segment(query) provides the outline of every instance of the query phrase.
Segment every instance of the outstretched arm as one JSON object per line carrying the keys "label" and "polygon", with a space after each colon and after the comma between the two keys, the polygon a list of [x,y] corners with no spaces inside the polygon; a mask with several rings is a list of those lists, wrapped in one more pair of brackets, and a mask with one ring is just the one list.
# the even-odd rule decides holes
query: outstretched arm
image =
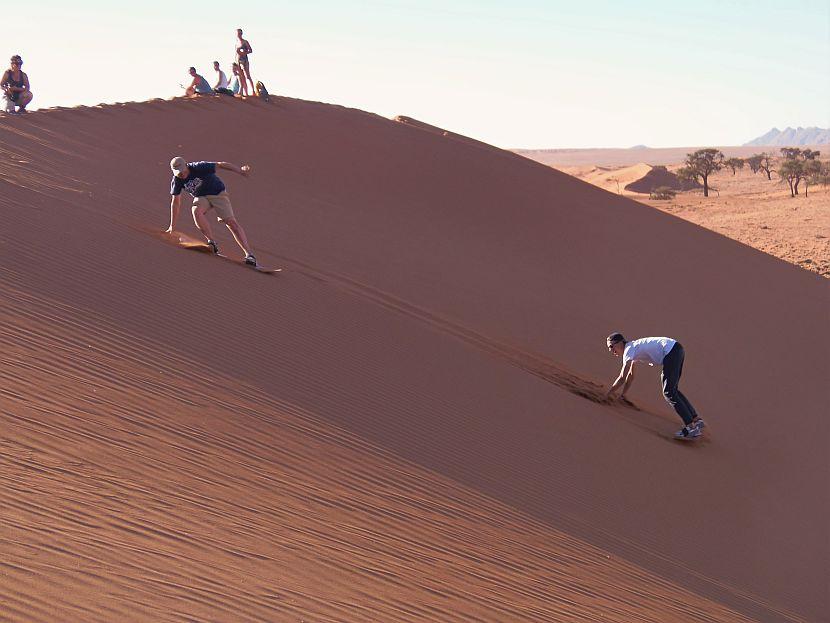
{"label": "outstretched arm", "polygon": [[181,195],[179,194],[171,197],[170,212],[170,225],[166,231],[166,233],[173,233],[179,216],[181,201]]}
{"label": "outstretched arm", "polygon": [[634,376],[634,368],[633,361],[629,361],[629,369],[624,381],[622,389],[620,396],[621,399],[624,399],[629,388],[633,380]]}
{"label": "outstretched arm", "polygon": [[612,385],[606,393],[606,397],[610,398],[620,386],[624,385],[622,394],[624,395],[633,379],[633,360],[630,360],[623,364],[623,365],[619,375]]}
{"label": "outstretched arm", "polygon": [[232,171],[246,177],[249,175],[251,169],[250,165],[243,165],[240,167],[232,163],[226,162],[217,162],[216,164],[217,168],[219,168]]}

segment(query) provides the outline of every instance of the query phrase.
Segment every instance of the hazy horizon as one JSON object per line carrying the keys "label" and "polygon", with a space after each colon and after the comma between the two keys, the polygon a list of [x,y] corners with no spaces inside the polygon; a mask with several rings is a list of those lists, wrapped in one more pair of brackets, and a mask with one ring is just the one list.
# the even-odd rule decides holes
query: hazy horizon
{"label": "hazy horizon", "polygon": [[202,2],[197,19],[158,0],[132,5],[112,5],[99,0],[81,0],[73,6],[47,0],[15,8],[14,28],[6,38],[6,57],[21,53],[35,98],[30,108],[149,100],[180,95],[192,64],[213,84],[212,62],[217,59],[228,73],[238,26],[253,45],[251,72],[275,94],[359,108],[388,117],[407,115],[505,148],[528,149],[667,147],[703,145],[741,145],[777,127],[830,127],[830,7],[818,0],[799,0],[789,5],[702,1],[693,6],[670,6],[651,0],[625,5],[608,1],[585,5],[537,0],[460,2],[452,3],[397,1],[274,3],[252,0],[243,12],[229,13],[221,2]]}

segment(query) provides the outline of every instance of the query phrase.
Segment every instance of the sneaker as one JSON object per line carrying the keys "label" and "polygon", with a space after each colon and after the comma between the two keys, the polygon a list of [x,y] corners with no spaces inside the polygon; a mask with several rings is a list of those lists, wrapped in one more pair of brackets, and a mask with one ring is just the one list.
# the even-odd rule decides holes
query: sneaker
{"label": "sneaker", "polygon": [[703,429],[706,425],[703,419],[698,417],[697,419],[692,422],[692,426],[693,426],[698,430],[702,432]]}
{"label": "sneaker", "polygon": [[211,251],[215,254],[219,254],[219,249],[217,244],[213,240],[209,240],[208,239],[207,244],[211,249]]}
{"label": "sneaker", "polygon": [[701,436],[701,432],[697,426],[685,426],[674,434],[675,438],[684,439],[693,438]]}
{"label": "sneaker", "polygon": [[254,255],[249,253],[244,259],[244,263],[248,265],[255,266],[257,266],[257,261]]}

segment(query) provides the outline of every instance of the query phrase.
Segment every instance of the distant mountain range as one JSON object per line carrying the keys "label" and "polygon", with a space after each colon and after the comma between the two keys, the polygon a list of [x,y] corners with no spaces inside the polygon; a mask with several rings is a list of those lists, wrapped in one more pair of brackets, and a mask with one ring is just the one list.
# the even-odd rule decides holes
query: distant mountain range
{"label": "distant mountain range", "polygon": [[744,144],[747,146],[782,146],[819,145],[830,144],[830,129],[824,129],[816,127],[803,128],[799,127],[796,129],[789,127],[782,131],[774,128],[765,134]]}

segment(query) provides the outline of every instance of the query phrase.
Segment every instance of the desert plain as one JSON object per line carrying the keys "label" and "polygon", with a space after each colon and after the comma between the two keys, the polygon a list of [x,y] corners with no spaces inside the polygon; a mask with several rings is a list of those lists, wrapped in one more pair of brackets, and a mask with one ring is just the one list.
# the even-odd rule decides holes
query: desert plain
{"label": "desert plain", "polygon": [[[726,167],[709,178],[713,188],[710,197],[704,197],[701,190],[681,192],[672,200],[650,199],[648,193],[625,190],[625,186],[642,178],[654,166],[666,166],[670,172],[676,172],[683,164],[686,155],[701,147],[684,148],[654,148],[561,150],[516,150],[521,154],[551,166],[606,190],[640,201],[826,277],[830,277],[830,193],[827,186],[821,184],[806,186],[802,181],[799,196],[792,197],[786,182],[773,172],[770,180],[763,171],[753,174],[748,166],[732,171]],[[718,147],[726,158],[745,158],[764,151],[780,157],[779,148],[770,146]],[[822,152],[820,158],[825,162],[830,156],[829,146],[816,145],[807,148]]]}

